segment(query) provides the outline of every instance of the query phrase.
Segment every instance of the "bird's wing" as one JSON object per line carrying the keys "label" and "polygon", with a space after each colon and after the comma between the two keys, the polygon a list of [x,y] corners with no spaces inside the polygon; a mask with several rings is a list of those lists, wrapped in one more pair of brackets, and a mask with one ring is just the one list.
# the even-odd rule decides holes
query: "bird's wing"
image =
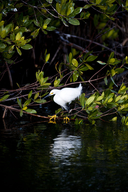
{"label": "bird's wing", "polygon": [[73,88],[65,88],[63,89],[59,92],[60,99],[61,98],[62,99],[67,103],[69,103],[74,100],[78,97],[79,97],[80,93],[80,91],[76,88],[77,89]]}

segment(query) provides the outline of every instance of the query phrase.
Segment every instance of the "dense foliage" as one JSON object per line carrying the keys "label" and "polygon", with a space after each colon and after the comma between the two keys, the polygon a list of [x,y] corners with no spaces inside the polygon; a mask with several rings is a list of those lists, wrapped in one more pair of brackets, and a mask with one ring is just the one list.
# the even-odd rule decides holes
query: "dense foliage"
{"label": "dense foliage", "polygon": [[[40,104],[38,105],[47,103],[43,98],[47,89],[48,91],[54,87],[63,87],[80,83],[85,87],[84,92],[81,96],[78,103],[79,107],[75,108],[70,115],[72,119],[76,119],[76,123],[80,123],[82,119],[88,119],[90,122],[95,123],[95,119],[99,119],[106,116],[111,115],[112,121],[116,121],[120,115],[122,123],[128,125],[128,120],[127,113],[128,109],[127,80],[127,66],[128,62],[127,49],[127,37],[128,1],[102,0],[81,1],[65,0],[33,0],[27,1],[9,0],[0,2],[0,79],[1,85],[0,98],[0,106],[4,109],[3,118],[4,118],[7,110],[16,111],[20,112],[21,117],[25,112],[39,117],[48,118],[45,116],[38,115],[33,105]],[[65,115],[61,112],[61,116]]]}

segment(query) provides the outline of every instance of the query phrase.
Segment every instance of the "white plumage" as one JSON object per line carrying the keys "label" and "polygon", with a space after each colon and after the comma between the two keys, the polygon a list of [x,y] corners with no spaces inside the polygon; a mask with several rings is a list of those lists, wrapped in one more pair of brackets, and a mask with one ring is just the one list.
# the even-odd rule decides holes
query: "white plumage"
{"label": "white plumage", "polygon": [[54,95],[53,99],[55,103],[56,103],[66,110],[68,111],[68,108],[66,104],[69,103],[69,104],[74,100],[80,96],[82,92],[82,86],[80,83],[79,86],[75,88],[62,88],[61,90],[57,89],[54,89],[50,91],[50,92],[45,98],[49,96],[50,96]]}

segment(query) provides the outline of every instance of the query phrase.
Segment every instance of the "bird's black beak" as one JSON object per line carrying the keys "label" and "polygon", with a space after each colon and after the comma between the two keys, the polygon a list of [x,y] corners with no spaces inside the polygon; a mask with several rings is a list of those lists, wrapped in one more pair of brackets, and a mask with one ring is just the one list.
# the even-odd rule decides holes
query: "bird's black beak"
{"label": "bird's black beak", "polygon": [[50,94],[47,95],[43,98],[44,99],[50,96]]}

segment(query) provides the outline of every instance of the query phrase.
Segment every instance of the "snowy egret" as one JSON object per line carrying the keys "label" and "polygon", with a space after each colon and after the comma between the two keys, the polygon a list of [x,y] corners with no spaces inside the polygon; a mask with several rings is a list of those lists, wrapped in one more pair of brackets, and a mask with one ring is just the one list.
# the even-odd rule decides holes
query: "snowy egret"
{"label": "snowy egret", "polygon": [[64,88],[63,87],[60,91],[59,89],[55,89],[51,90],[49,94],[42,99],[44,99],[49,96],[50,96],[54,95],[53,99],[55,103],[56,103],[66,110],[68,111],[68,108],[67,103],[69,103],[69,104],[74,100],[80,96],[82,92],[82,87],[81,82],[78,87],[74,88],[68,88],[70,87]]}

